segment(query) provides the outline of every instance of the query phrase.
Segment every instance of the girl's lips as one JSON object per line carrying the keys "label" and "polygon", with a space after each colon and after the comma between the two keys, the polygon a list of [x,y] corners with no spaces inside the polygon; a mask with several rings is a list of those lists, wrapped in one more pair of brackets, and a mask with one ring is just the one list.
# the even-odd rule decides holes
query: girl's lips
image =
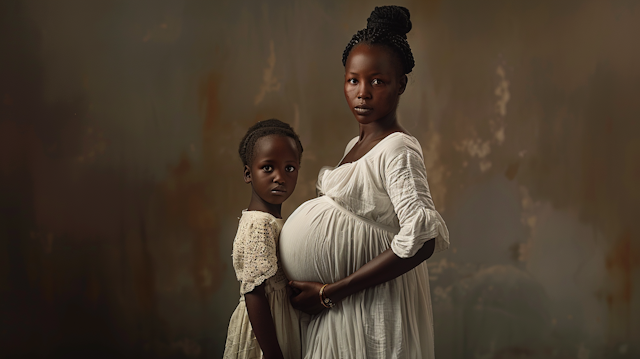
{"label": "girl's lips", "polygon": [[364,107],[354,107],[355,112],[361,115],[365,115],[373,111],[373,109],[372,108]]}

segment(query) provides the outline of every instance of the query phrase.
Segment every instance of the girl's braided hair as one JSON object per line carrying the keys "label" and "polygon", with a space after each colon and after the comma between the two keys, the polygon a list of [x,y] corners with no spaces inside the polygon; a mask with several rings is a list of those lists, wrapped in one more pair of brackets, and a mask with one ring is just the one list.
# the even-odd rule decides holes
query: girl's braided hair
{"label": "girl's braided hair", "polygon": [[361,43],[385,45],[393,51],[399,58],[403,67],[404,75],[410,73],[415,65],[414,58],[407,40],[406,34],[411,30],[412,26],[409,10],[401,6],[382,6],[375,7],[367,21],[367,27],[359,31],[355,34],[347,45],[343,53],[342,60],[343,65],[346,66],[347,59],[350,52],[356,45]]}
{"label": "girl's braided hair", "polygon": [[291,126],[277,119],[270,119],[268,120],[260,121],[250,127],[242,139],[239,146],[239,155],[244,165],[251,165],[254,155],[254,150],[255,144],[259,138],[271,135],[279,135],[289,137],[294,139],[299,155],[299,159],[301,159],[303,148],[299,138]]}

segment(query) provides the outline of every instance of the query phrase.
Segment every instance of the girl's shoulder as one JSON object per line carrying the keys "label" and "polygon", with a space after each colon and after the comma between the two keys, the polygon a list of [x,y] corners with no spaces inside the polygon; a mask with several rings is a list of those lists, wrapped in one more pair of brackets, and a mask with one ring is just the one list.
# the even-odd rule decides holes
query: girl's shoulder
{"label": "girl's shoulder", "polygon": [[241,219],[254,220],[276,220],[276,217],[275,217],[269,213],[261,211],[244,209],[243,211],[242,209],[242,215]]}
{"label": "girl's shoulder", "polygon": [[280,229],[284,221],[285,220],[277,218],[276,217],[266,212],[250,210],[242,210],[242,215],[240,218],[240,223],[239,227],[253,227],[270,226]]}

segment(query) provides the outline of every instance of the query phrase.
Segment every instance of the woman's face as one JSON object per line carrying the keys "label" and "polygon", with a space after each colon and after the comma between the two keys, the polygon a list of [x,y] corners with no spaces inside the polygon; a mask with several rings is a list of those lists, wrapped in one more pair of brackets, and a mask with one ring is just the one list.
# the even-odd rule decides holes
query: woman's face
{"label": "woman's face", "polygon": [[381,45],[359,44],[352,49],[345,64],[345,76],[344,91],[346,100],[352,112],[359,123],[366,124],[381,120],[394,119],[400,96],[406,88],[407,78],[402,71],[400,62],[391,50]]}

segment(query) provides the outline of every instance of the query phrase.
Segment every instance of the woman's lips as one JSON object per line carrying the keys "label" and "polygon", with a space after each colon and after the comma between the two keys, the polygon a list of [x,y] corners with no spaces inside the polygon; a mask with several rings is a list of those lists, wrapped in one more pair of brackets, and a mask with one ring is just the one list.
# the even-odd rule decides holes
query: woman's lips
{"label": "woman's lips", "polygon": [[272,194],[285,194],[287,192],[285,187],[276,187],[271,190]]}
{"label": "woman's lips", "polygon": [[372,108],[368,107],[361,106],[357,106],[355,107],[354,108],[355,112],[359,114],[360,115],[365,115],[370,113],[374,110]]}

